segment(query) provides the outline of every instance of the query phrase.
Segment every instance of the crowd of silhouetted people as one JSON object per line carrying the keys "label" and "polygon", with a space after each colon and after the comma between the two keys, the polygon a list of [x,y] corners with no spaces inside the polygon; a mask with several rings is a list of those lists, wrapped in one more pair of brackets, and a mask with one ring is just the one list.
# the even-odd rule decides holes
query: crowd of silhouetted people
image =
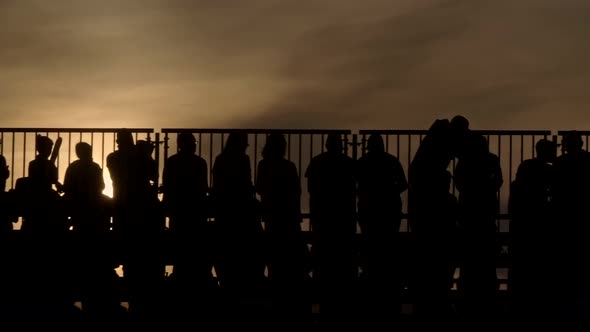
{"label": "crowd of silhouetted people", "polygon": [[[69,165],[61,184],[55,163],[60,143],[40,134],[36,138],[36,156],[29,164],[28,177],[18,178],[13,189],[5,190],[10,173],[4,157],[0,156],[0,249],[0,308],[4,317],[0,323],[32,327],[38,325],[105,330],[157,327],[179,330],[208,326],[289,329],[364,327],[372,331],[400,328],[403,303],[412,303],[414,328],[461,328],[474,331],[499,329],[504,322],[498,318],[507,304],[500,300],[496,268],[500,249],[496,224],[500,209],[499,190],[504,183],[498,155],[491,153],[485,136],[470,130],[468,120],[459,115],[450,120],[436,120],[423,138],[406,174],[398,158],[387,152],[381,135],[369,136],[365,150],[358,161],[348,156],[340,134],[328,134],[324,152],[312,158],[305,172],[309,197],[310,233],[302,232],[301,183],[296,165],[285,158],[288,143],[282,134],[269,133],[253,180],[246,133],[231,133],[210,171],[206,161],[196,154],[196,138],[186,131],[177,135],[178,152],[165,161],[160,186],[157,161],[153,159],[154,142],[134,141],[131,131],[121,130],[116,134],[117,150],[107,156],[106,164],[113,183],[113,198],[104,195],[103,169],[92,159],[92,146],[82,141],[74,146],[78,159]],[[557,143],[547,139],[537,141],[535,158],[522,162],[510,187],[510,263],[508,311],[511,323],[537,327],[581,323],[590,299],[590,273],[584,261],[589,257],[590,204],[590,154],[584,150],[581,136],[573,131],[561,141],[562,154],[557,158]],[[409,233],[401,237],[402,194],[407,191]],[[22,218],[21,230],[14,233],[12,225]],[[121,264],[125,277],[121,279],[114,270]],[[173,273],[167,276],[164,266],[173,265]],[[319,304],[319,322],[314,314]],[[461,271],[455,286],[455,272]]]}

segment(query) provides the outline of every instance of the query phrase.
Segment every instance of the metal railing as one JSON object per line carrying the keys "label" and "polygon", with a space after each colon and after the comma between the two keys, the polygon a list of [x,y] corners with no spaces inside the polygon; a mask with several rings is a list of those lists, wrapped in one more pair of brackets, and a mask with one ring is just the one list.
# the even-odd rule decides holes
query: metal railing
{"label": "metal railing", "polygon": [[[308,210],[307,182],[305,178],[305,171],[311,159],[316,155],[325,151],[325,139],[329,133],[338,133],[342,135],[348,155],[355,158],[364,154],[367,137],[372,134],[383,135],[387,151],[398,157],[406,173],[423,137],[427,134],[427,130],[399,130],[395,129],[361,130],[356,135],[350,130],[294,129],[213,129],[191,128],[166,128],[161,130],[163,138],[151,128],[130,128],[135,138],[160,143],[155,150],[155,156],[161,173],[166,158],[177,152],[176,139],[177,135],[182,132],[193,133],[197,141],[197,153],[206,160],[210,172],[216,156],[222,151],[228,135],[234,132],[244,133],[248,135],[250,147],[247,152],[250,156],[253,179],[256,179],[258,162],[267,136],[272,133],[280,133],[285,135],[287,142],[287,158],[295,163],[302,184],[302,208],[305,214]],[[13,188],[16,178],[27,176],[27,163],[35,157],[35,134],[48,136],[54,140],[61,136],[63,142],[57,162],[59,178],[63,179],[67,166],[75,159],[75,144],[82,141],[93,145],[93,158],[104,170],[107,196],[112,193],[112,187],[106,164],[106,156],[116,150],[115,134],[119,128],[0,128],[0,152],[6,159],[11,171],[7,184],[7,189]],[[551,132],[547,130],[476,130],[488,138],[491,152],[496,154],[500,157],[504,180],[504,184],[499,193],[501,205],[499,223],[499,230],[507,231],[507,204],[509,192],[509,185],[515,177],[518,165],[524,160],[535,156],[535,144],[539,139],[551,137]],[[590,131],[580,131],[587,149],[590,138]],[[407,192],[402,196],[404,203],[404,213],[407,213]],[[401,229],[408,231],[407,222]],[[559,131],[558,136],[563,135],[567,131]],[[552,137],[557,141],[557,136]]]}
{"label": "metal railing", "polygon": [[[170,129],[166,128],[161,130],[164,142],[162,154],[164,160],[177,151],[176,138],[179,133],[190,133],[194,135],[197,141],[197,154],[206,160],[209,170],[211,184],[212,170],[216,156],[222,151],[229,133],[242,133],[248,135],[249,146],[247,153],[250,157],[253,180],[256,181],[257,171],[257,165],[261,158],[261,153],[269,134],[278,133],[285,135],[287,142],[286,158],[296,165],[302,188],[302,209],[304,213],[308,212],[307,180],[305,182],[305,171],[311,159],[318,154],[325,151],[325,140],[330,133],[341,134],[348,154],[354,158],[353,141],[357,135],[352,135],[350,130],[295,129],[214,129],[178,128]],[[163,165],[163,160],[158,161]]]}
{"label": "metal railing", "polygon": [[[355,159],[364,153],[368,136],[372,134],[382,135],[388,152],[398,157],[407,176],[409,165],[428,130],[398,130],[394,129],[374,130],[360,130],[357,134],[350,130],[290,129],[210,129],[188,128],[166,128],[158,132],[150,128],[129,128],[136,140],[145,140],[156,143],[155,156],[161,173],[166,159],[177,152],[176,138],[179,133],[187,132],[194,134],[197,141],[197,154],[205,159],[211,172],[215,158],[222,150],[229,134],[236,132],[247,134],[250,145],[248,151],[251,161],[253,180],[257,179],[257,163],[261,158],[261,152],[268,135],[274,133],[284,134],[287,141],[287,158],[296,164],[300,179],[302,190],[302,209],[308,219],[308,198],[305,171],[312,158],[325,150],[325,141],[328,134],[335,133],[341,134],[345,143],[346,153]],[[63,142],[57,163],[59,174],[59,180],[63,179],[67,166],[76,159],[75,152],[75,144],[83,141],[93,145],[93,159],[103,168],[107,195],[112,194],[112,187],[106,164],[107,155],[116,150],[116,133],[119,128],[0,128],[0,153],[4,156],[11,171],[7,184],[7,189],[13,188],[16,179],[27,176],[27,163],[35,158],[35,135],[39,134],[50,137],[55,141],[60,136]],[[510,183],[514,180],[518,166],[522,161],[535,157],[535,144],[539,139],[551,137],[555,141],[568,131],[559,131],[555,137],[549,130],[477,130],[487,137],[491,152],[499,156],[505,182],[499,193],[501,203],[501,213],[498,218],[499,237],[503,243],[507,242],[509,227],[509,217],[507,213],[507,205]],[[579,131],[588,150],[590,138],[590,131]],[[403,193],[404,211],[407,213],[407,193]],[[408,225],[404,222],[401,231],[409,231]],[[304,230],[310,230],[307,225]]]}
{"label": "metal railing", "polygon": [[[106,186],[105,193],[110,196],[112,191],[110,176],[106,167],[106,159],[108,154],[116,150],[116,132],[120,129],[114,128],[0,128],[0,154],[4,156],[10,169],[10,176],[7,180],[6,190],[13,188],[17,179],[28,175],[28,163],[36,157],[35,144],[36,134],[50,137],[55,142],[59,136],[63,140],[56,163],[58,170],[58,179],[63,180],[68,165],[76,159],[75,145],[80,142],[89,143],[93,148],[93,160],[99,164],[104,170],[103,174]],[[154,129],[148,128],[128,128],[135,140],[158,141],[158,134],[154,134]]]}
{"label": "metal railing", "polygon": [[[551,137],[551,131],[547,130],[473,130],[478,133],[486,136],[492,153],[496,154],[500,159],[504,182],[498,194],[500,199],[500,215],[498,219],[498,231],[507,232],[509,228],[508,222],[507,207],[510,183],[514,180],[518,166],[522,161],[535,157],[535,145],[538,140]],[[364,152],[368,136],[375,134],[382,135],[385,143],[386,151],[398,157],[407,176],[410,164],[422,140],[428,132],[427,130],[405,130],[388,129],[384,130],[359,130],[362,153]],[[403,195],[403,211],[407,214],[407,191]],[[408,225],[405,221],[402,225],[402,231],[409,231]],[[453,172],[454,162],[448,171]]]}

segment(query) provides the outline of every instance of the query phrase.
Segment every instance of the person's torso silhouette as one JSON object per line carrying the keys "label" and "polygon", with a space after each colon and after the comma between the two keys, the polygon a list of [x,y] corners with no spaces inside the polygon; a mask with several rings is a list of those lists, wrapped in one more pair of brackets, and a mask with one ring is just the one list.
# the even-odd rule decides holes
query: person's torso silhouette
{"label": "person's torso silhouette", "polygon": [[261,214],[265,227],[265,253],[273,303],[272,320],[276,328],[291,326],[302,327],[309,317],[310,310],[305,293],[307,247],[301,228],[301,184],[295,164],[284,157],[286,152],[287,142],[283,134],[273,133],[268,136],[262,153],[263,159],[259,161],[257,170],[256,189],[261,201]]}
{"label": "person's torso silhouette", "polygon": [[174,269],[173,276],[179,286],[184,289],[178,291],[187,292],[196,289],[206,289],[212,280],[211,269],[212,265],[211,256],[211,234],[207,220],[209,212],[208,199],[208,169],[206,161],[195,153],[197,143],[193,135],[188,133],[180,133],[177,140],[178,148],[178,153],[169,157],[166,161],[163,172],[163,203],[166,213],[169,218],[169,229],[172,236],[174,249],[173,254]]}
{"label": "person's torso silhouette", "polygon": [[351,318],[350,311],[352,307],[352,288],[358,276],[358,268],[354,258],[357,252],[356,233],[356,164],[354,160],[343,153],[343,142],[339,134],[329,134],[326,143],[326,151],[312,158],[304,176],[307,176],[310,207],[310,217],[312,240],[312,257],[314,264],[313,277],[318,283],[323,318],[328,325],[344,325]]}
{"label": "person's torso silhouette", "polygon": [[556,219],[559,220],[559,226],[553,228],[552,237],[554,244],[552,252],[557,258],[554,262],[559,271],[558,280],[560,286],[560,295],[569,300],[587,300],[590,296],[590,289],[588,268],[584,262],[590,253],[590,246],[588,242],[587,235],[590,230],[590,211],[587,206],[590,201],[590,153],[583,149],[583,141],[580,134],[576,132],[570,132],[563,136],[562,144],[563,154],[557,158],[554,164],[553,201]]}

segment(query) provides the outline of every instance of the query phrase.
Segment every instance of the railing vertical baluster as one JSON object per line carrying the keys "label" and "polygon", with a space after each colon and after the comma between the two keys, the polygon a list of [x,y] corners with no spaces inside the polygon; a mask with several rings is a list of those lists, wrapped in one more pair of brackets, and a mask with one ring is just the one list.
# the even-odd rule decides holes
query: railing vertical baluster
{"label": "railing vertical baluster", "polygon": [[101,167],[104,171],[105,155],[105,132],[102,132],[101,135]]}
{"label": "railing vertical baluster", "polygon": [[213,169],[214,165],[213,152],[213,133],[209,133],[209,156],[210,164],[209,181],[211,187],[213,184]]}
{"label": "railing vertical baluster", "polygon": [[[166,132],[164,132],[164,139],[163,144],[164,142],[163,149],[163,155],[164,159],[163,162],[165,163],[167,161],[169,152],[168,153],[169,145],[169,134],[166,130]],[[200,142],[199,143],[200,145]]]}
{"label": "railing vertical baluster", "polygon": [[298,139],[298,175],[301,182],[302,179],[302,134],[299,134]]}
{"label": "railing vertical baluster", "polygon": [[[23,176],[27,176],[27,173],[28,171],[26,167],[26,154],[27,146],[26,148],[27,142],[27,132],[23,133],[23,158],[22,162],[23,172]],[[35,140],[36,138],[36,132],[35,134]],[[36,155],[35,153],[34,156]]]}
{"label": "railing vertical baluster", "polygon": [[202,134],[200,131],[198,134],[198,141],[199,139],[198,146],[198,155],[201,156],[202,152]]}
{"label": "railing vertical baluster", "polygon": [[160,133],[155,133],[155,145],[156,143],[155,150],[155,157],[157,169],[155,183],[156,188],[159,188],[160,168],[161,161],[160,160],[160,152],[159,147],[160,137]]}
{"label": "railing vertical baluster", "polygon": [[408,147],[407,156],[408,170],[411,163],[411,159],[412,141],[412,135],[410,134],[407,135],[408,139]]}
{"label": "railing vertical baluster", "polygon": [[[408,143],[407,162],[408,167],[407,169],[409,170],[411,164],[411,160],[412,140],[412,136],[413,135],[409,134],[407,135],[408,139]],[[410,219],[408,215],[408,219],[406,221],[406,232],[411,232],[411,228],[409,219]],[[410,195],[408,195],[407,203],[406,203],[408,207],[409,207],[410,201]],[[420,142],[421,140],[421,135],[420,137]],[[409,208],[408,209],[409,212]]]}
{"label": "railing vertical baluster", "polygon": [[254,175],[254,181],[256,181],[257,175],[258,154],[258,134],[255,133],[254,136],[254,165],[253,169]]}
{"label": "railing vertical baluster", "polygon": [[13,174],[11,177],[11,188],[14,188],[14,181],[15,177],[14,175],[16,171],[14,168],[15,158],[15,138],[16,132],[14,131],[12,131],[12,142],[11,161],[11,173]]}
{"label": "railing vertical baluster", "polygon": [[[349,155],[349,142],[348,135],[344,135],[343,142],[344,153],[347,155]],[[323,143],[322,145],[324,145]]]}
{"label": "railing vertical baluster", "polygon": [[71,146],[72,148],[71,141],[72,141],[71,137],[71,133],[72,132],[68,133],[68,166],[71,162]]}
{"label": "railing vertical baluster", "polygon": [[512,166],[513,160],[513,136],[511,135],[509,135],[509,176],[512,181],[513,175],[513,164]]}
{"label": "railing vertical baluster", "polygon": [[521,134],[520,137],[520,163],[521,161],[521,164],[524,159],[524,135]]}
{"label": "railing vertical baluster", "polygon": [[363,133],[362,135],[361,133],[361,156],[364,156],[366,152],[367,146],[367,135]]}
{"label": "railing vertical baluster", "polygon": [[287,136],[287,159],[291,161],[291,133],[288,133]]}
{"label": "railing vertical baluster", "polygon": [[[58,152],[56,160],[56,166],[58,174],[59,174],[60,162],[60,155]],[[58,140],[60,136],[60,131],[58,129],[57,134]],[[61,148],[60,149],[61,151]]]}
{"label": "railing vertical baluster", "polygon": [[313,142],[314,134],[311,134],[310,137],[310,150],[309,148],[310,153],[309,158],[310,156],[310,162],[313,157]]}
{"label": "railing vertical baluster", "polygon": [[352,157],[355,161],[356,160],[358,159],[358,138],[357,134],[352,134]]}
{"label": "railing vertical baluster", "polygon": [[501,158],[502,152],[501,145],[502,147],[501,141],[502,135],[500,134],[499,133],[497,137],[498,151],[498,157]]}

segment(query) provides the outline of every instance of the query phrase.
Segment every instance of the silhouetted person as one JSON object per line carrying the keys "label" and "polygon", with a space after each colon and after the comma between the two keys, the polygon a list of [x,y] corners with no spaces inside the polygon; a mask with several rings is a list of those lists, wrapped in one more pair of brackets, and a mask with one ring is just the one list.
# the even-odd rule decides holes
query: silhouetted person
{"label": "silhouetted person", "polygon": [[451,150],[454,158],[460,158],[465,148],[465,142],[467,141],[471,131],[469,127],[469,121],[464,116],[460,115],[456,115],[451,119],[450,124]]}
{"label": "silhouetted person", "polygon": [[484,136],[477,134],[473,134],[468,137],[464,152],[456,166],[454,176],[456,186],[459,192],[459,224],[462,237],[462,246],[461,251],[462,259],[460,288],[464,296],[466,313],[469,319],[476,319],[486,317],[491,318],[495,306],[494,301],[497,289],[496,268],[497,245],[496,240],[496,220],[499,209],[498,192],[503,182],[499,159],[496,155],[489,152],[488,142]]}
{"label": "silhouetted person", "polygon": [[11,301],[12,291],[14,280],[12,269],[15,265],[13,259],[18,257],[11,253],[16,250],[13,240],[13,222],[16,222],[14,205],[12,192],[5,192],[6,181],[10,175],[9,169],[6,163],[6,160],[3,155],[0,155],[0,236],[0,250],[3,254],[0,258],[0,310],[9,316],[12,309]]}
{"label": "silhouetted person", "polygon": [[71,251],[73,256],[72,266],[75,270],[77,280],[76,284],[80,292],[84,310],[95,324],[108,321],[113,324],[116,315],[121,309],[115,290],[116,274],[114,270],[116,266],[111,230],[112,203],[110,197],[101,194],[105,187],[102,168],[92,160],[92,148],[88,143],[80,142],[75,145],[76,154],[79,159],[71,163],[66,170],[63,187],[65,201],[73,230],[74,240]]}
{"label": "silhouetted person", "polygon": [[53,140],[46,136],[36,135],[36,155],[35,159],[28,163],[28,174],[31,184],[36,191],[42,191],[46,192],[53,189],[54,184],[57,190],[61,191],[61,185],[58,180],[58,173],[57,168],[54,163],[56,157],[52,156],[54,144]]}
{"label": "silhouetted person", "polygon": [[567,133],[563,136],[562,143],[563,154],[556,161],[554,165],[553,200],[560,226],[553,228],[553,235],[556,240],[552,248],[556,256],[554,268],[560,272],[555,283],[559,290],[559,301],[562,305],[562,325],[570,329],[588,327],[587,313],[590,296],[590,273],[586,262],[590,253],[590,247],[587,236],[590,231],[590,211],[587,206],[590,201],[590,154],[583,149],[583,142],[580,134],[576,131]]}
{"label": "silhouetted person", "polygon": [[113,184],[114,224],[113,226],[119,237],[124,273],[130,292],[130,310],[145,323],[157,318],[156,311],[160,287],[164,277],[163,265],[161,261],[162,250],[161,243],[161,237],[164,226],[159,215],[154,215],[158,211],[154,187],[154,171],[151,156],[134,144],[132,133],[126,129],[121,129],[116,135],[118,150],[107,156],[107,165]]}
{"label": "silhouetted person", "polygon": [[[421,198],[421,194],[428,191],[430,186],[432,176],[440,176],[440,170],[447,170],[454,156],[452,128],[449,121],[445,119],[437,119],[431,126],[426,134],[423,138],[410,165],[408,174],[409,186],[409,198],[410,218],[414,218],[412,211],[413,207],[418,212],[422,210],[421,206],[422,202]],[[413,195],[417,195],[415,201]]]}
{"label": "silhouetted person", "polygon": [[399,232],[402,215],[402,206],[401,193],[407,189],[408,185],[404,171],[398,159],[385,151],[385,147],[382,137],[376,133],[369,137],[367,144],[367,153],[360,158],[357,165],[358,191],[358,210],[362,241],[361,256],[363,263],[363,276],[368,286],[369,304],[367,308],[376,318],[375,322],[378,327],[391,320],[391,314],[399,310],[401,285],[401,277],[402,267],[400,263],[402,247],[399,242]]}
{"label": "silhouetted person", "polygon": [[[75,146],[76,154],[79,159],[71,163],[68,167],[65,174],[63,187],[64,197],[68,203],[74,229],[84,232],[83,228],[88,227],[94,227],[103,228],[105,225],[94,225],[90,222],[84,222],[88,215],[88,211],[97,207],[102,196],[101,196],[105,186],[102,169],[92,158],[92,148],[88,143],[80,142]],[[90,234],[94,231],[89,230]]]}
{"label": "silhouetted person", "polygon": [[47,136],[37,135],[35,143],[36,154],[35,159],[29,162],[28,177],[17,180],[15,193],[18,205],[22,208],[18,214],[23,217],[21,231],[23,250],[19,253],[20,259],[15,270],[19,276],[16,288],[19,288],[23,297],[28,299],[27,307],[32,311],[43,312],[52,312],[58,315],[66,311],[73,304],[71,296],[73,277],[69,272],[70,259],[67,253],[69,248],[68,243],[69,237],[65,207],[62,199],[54,187],[60,188],[57,169],[54,163],[56,155],[52,156],[54,145],[53,141]]}
{"label": "silhouetted person", "polygon": [[264,275],[264,263],[262,255],[262,240],[263,230],[257,211],[258,202],[255,197],[255,190],[252,179],[250,159],[246,152],[248,145],[247,135],[242,133],[231,133],[228,138],[223,151],[216,157],[213,168],[213,175],[212,192],[215,209],[215,225],[217,246],[215,268],[220,281],[220,285],[225,294],[230,295],[228,305],[238,305],[229,311],[232,316],[239,315],[244,319],[254,319],[254,313],[250,312],[254,307],[252,302],[259,297]]}
{"label": "silhouetted person", "polygon": [[[137,207],[146,201],[148,196],[152,195],[151,184],[153,170],[150,168],[152,165],[145,151],[140,150],[135,144],[131,132],[125,128],[117,132],[116,140],[118,149],[107,156],[107,166],[113,182],[113,198],[117,207],[125,212],[129,209]],[[135,218],[128,218],[121,220],[119,227],[123,229],[133,228],[131,224],[141,222]]]}
{"label": "silhouetted person", "polygon": [[287,143],[283,135],[273,133],[268,136],[262,154],[263,158],[258,164],[256,188],[261,197],[262,217],[265,224],[266,244],[266,256],[268,260],[268,274],[271,284],[275,301],[275,320],[283,326],[301,326],[307,310],[311,309],[305,307],[303,294],[306,275],[306,246],[301,229],[302,222],[300,204],[301,190],[299,178],[295,164],[285,158]]}
{"label": "silhouetted person", "polygon": [[[146,175],[148,182],[148,189],[145,203],[143,209],[143,215],[145,215],[146,228],[151,232],[152,240],[156,243],[162,243],[163,239],[166,221],[165,213],[162,205],[158,197],[158,162],[154,159],[153,155],[156,145],[152,142],[148,140],[138,140],[136,144],[141,159],[144,164]],[[153,251],[153,268],[154,274],[163,275],[165,272],[165,264],[162,252]],[[159,270],[156,274],[156,269]]]}
{"label": "silhouetted person", "polygon": [[450,290],[453,285],[453,276],[456,266],[456,252],[458,209],[457,198],[450,192],[452,175],[446,170],[439,170],[440,174],[432,177],[431,188],[427,198],[430,211],[427,218],[416,220],[412,225],[412,232],[415,243],[415,264],[413,290],[416,300],[415,312],[424,328],[442,327],[449,323],[451,311],[450,300]]}
{"label": "silhouetted person", "polygon": [[157,188],[158,166],[158,162],[152,157],[155,147],[155,146],[152,142],[144,140],[137,140],[137,148],[139,152],[145,160],[146,164],[146,168],[148,180],[150,185],[150,193],[152,200],[157,197],[158,190]]}
{"label": "silhouetted person", "polygon": [[[410,164],[408,175],[409,184],[408,195],[408,220],[412,235],[412,248],[414,252],[411,256],[411,271],[410,290],[416,297],[418,303],[417,308],[423,321],[432,318],[431,308],[441,301],[443,291],[436,286],[442,287],[442,279],[438,279],[441,283],[435,285],[431,283],[432,279],[430,275],[434,271],[443,271],[436,266],[433,261],[438,254],[445,252],[448,242],[453,240],[449,238],[445,239],[448,234],[442,234],[437,243],[429,243],[430,234],[436,229],[441,229],[447,217],[441,212],[448,208],[444,205],[448,200],[448,187],[446,183],[448,179],[448,169],[463,144],[461,138],[468,125],[463,117],[455,117],[452,124],[448,119],[436,119],[422,140],[418,149]],[[444,248],[433,249],[438,245]],[[445,263],[449,258],[444,258]]]}
{"label": "silhouetted person", "polygon": [[13,209],[13,204],[10,199],[13,195],[10,193],[6,192],[6,182],[10,175],[9,167],[4,156],[0,154],[0,237],[9,236],[13,228],[12,224],[13,220],[12,216],[14,212]]}
{"label": "silhouetted person", "polygon": [[7,164],[5,157],[2,155],[0,155],[0,191],[5,192],[6,190],[6,182],[10,175],[9,167]]}
{"label": "silhouetted person", "polygon": [[[21,197],[28,201],[21,230],[28,233],[42,234],[46,232],[62,232],[67,231],[67,225],[65,219],[62,202],[54,186],[60,191],[61,185],[58,180],[58,172],[53,160],[50,160],[53,147],[53,141],[46,136],[36,135],[36,157],[28,164],[28,178],[25,187],[26,194]],[[28,204],[30,202],[35,202],[32,204]]]}
{"label": "silhouetted person", "polygon": [[177,281],[199,288],[209,285],[212,277],[211,272],[212,264],[210,254],[210,231],[207,223],[208,205],[208,168],[205,160],[196,154],[196,141],[193,135],[189,133],[180,133],[177,139],[178,153],[168,158],[164,167],[163,176],[163,201],[170,219],[169,228],[177,246],[174,252],[174,276]]}
{"label": "silhouetted person", "polygon": [[509,202],[509,211],[511,218],[510,230],[512,242],[510,249],[513,262],[509,280],[515,310],[518,320],[531,324],[536,321],[543,324],[543,320],[537,317],[548,317],[551,305],[548,297],[551,282],[548,271],[552,263],[551,257],[553,248],[552,239],[554,224],[554,218],[552,204],[552,187],[554,176],[552,164],[556,157],[556,143],[546,139],[541,139],[536,144],[536,157],[524,161],[519,165],[515,179],[511,186]]}
{"label": "silhouetted person", "polygon": [[[167,159],[164,166],[163,175],[163,204],[169,219],[169,229],[172,239],[172,258],[175,301],[178,305],[174,310],[173,314],[177,316],[195,321],[195,314],[201,315],[197,320],[210,319],[212,306],[212,292],[215,288],[214,280],[211,272],[213,264],[212,257],[213,234],[208,223],[207,218],[210,210],[208,196],[209,189],[208,182],[208,167],[206,161],[196,154],[197,143],[192,133],[180,133],[177,137],[178,152]],[[188,323],[184,320],[179,326],[184,326]],[[187,305],[192,302],[194,306]]]}
{"label": "silhouetted person", "polygon": [[346,320],[352,318],[350,314],[353,293],[352,288],[358,276],[358,268],[354,260],[356,249],[356,188],[355,165],[354,160],[343,153],[343,143],[340,134],[329,134],[326,141],[326,151],[312,158],[305,174],[308,180],[308,187],[310,203],[310,216],[312,235],[312,252],[315,265],[314,278],[318,282],[321,315],[329,325],[336,324],[345,324]]}

